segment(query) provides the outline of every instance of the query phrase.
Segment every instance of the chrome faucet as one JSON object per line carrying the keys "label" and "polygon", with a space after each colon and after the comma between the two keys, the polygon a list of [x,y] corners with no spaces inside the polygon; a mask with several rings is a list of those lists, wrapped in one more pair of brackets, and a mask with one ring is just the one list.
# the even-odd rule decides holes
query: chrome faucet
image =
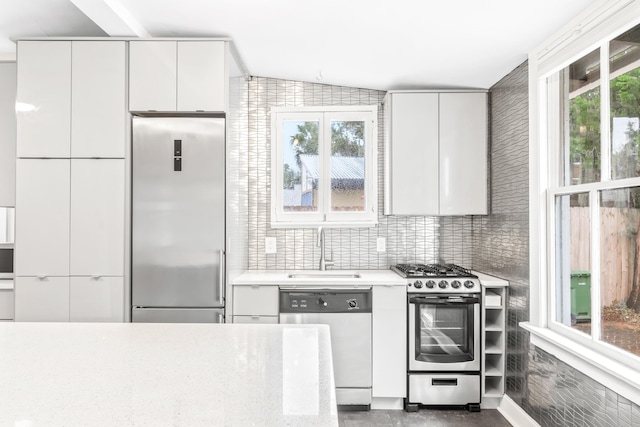
{"label": "chrome faucet", "polygon": [[325,271],[327,266],[334,266],[334,260],[325,260],[325,235],[324,230],[322,226],[319,226],[317,233],[317,247],[320,247],[320,254],[319,271]]}

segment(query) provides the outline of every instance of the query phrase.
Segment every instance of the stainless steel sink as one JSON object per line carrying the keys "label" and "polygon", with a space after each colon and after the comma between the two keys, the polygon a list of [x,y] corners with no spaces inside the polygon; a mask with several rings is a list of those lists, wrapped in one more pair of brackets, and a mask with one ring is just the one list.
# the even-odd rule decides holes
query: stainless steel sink
{"label": "stainless steel sink", "polygon": [[300,273],[289,274],[287,278],[296,279],[334,279],[361,278],[361,275],[358,273],[346,273],[330,271],[326,271],[322,272],[318,272]]}

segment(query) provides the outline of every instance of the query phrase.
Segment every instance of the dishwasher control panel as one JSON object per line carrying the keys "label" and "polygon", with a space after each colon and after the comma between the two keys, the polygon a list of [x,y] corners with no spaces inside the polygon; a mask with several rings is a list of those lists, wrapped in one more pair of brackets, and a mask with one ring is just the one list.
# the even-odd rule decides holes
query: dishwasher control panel
{"label": "dishwasher control panel", "polygon": [[300,291],[280,290],[280,313],[348,313],[352,312],[371,313],[371,291],[347,291],[337,290],[315,291]]}

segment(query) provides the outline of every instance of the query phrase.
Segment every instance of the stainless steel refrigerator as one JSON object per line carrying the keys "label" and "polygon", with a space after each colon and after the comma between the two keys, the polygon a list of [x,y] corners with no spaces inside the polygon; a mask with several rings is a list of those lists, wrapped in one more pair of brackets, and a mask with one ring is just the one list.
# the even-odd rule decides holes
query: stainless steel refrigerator
{"label": "stainless steel refrigerator", "polygon": [[132,191],[132,321],[137,322],[224,322],[225,254],[225,122],[223,118],[201,117],[135,117],[133,118]]}

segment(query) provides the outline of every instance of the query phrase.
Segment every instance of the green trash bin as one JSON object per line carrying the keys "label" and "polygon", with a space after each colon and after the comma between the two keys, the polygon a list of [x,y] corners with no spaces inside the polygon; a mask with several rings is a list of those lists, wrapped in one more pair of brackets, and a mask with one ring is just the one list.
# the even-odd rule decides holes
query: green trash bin
{"label": "green trash bin", "polygon": [[590,291],[591,287],[589,271],[573,271],[571,274],[571,312],[572,314],[578,322],[585,322],[591,320],[591,304]]}

